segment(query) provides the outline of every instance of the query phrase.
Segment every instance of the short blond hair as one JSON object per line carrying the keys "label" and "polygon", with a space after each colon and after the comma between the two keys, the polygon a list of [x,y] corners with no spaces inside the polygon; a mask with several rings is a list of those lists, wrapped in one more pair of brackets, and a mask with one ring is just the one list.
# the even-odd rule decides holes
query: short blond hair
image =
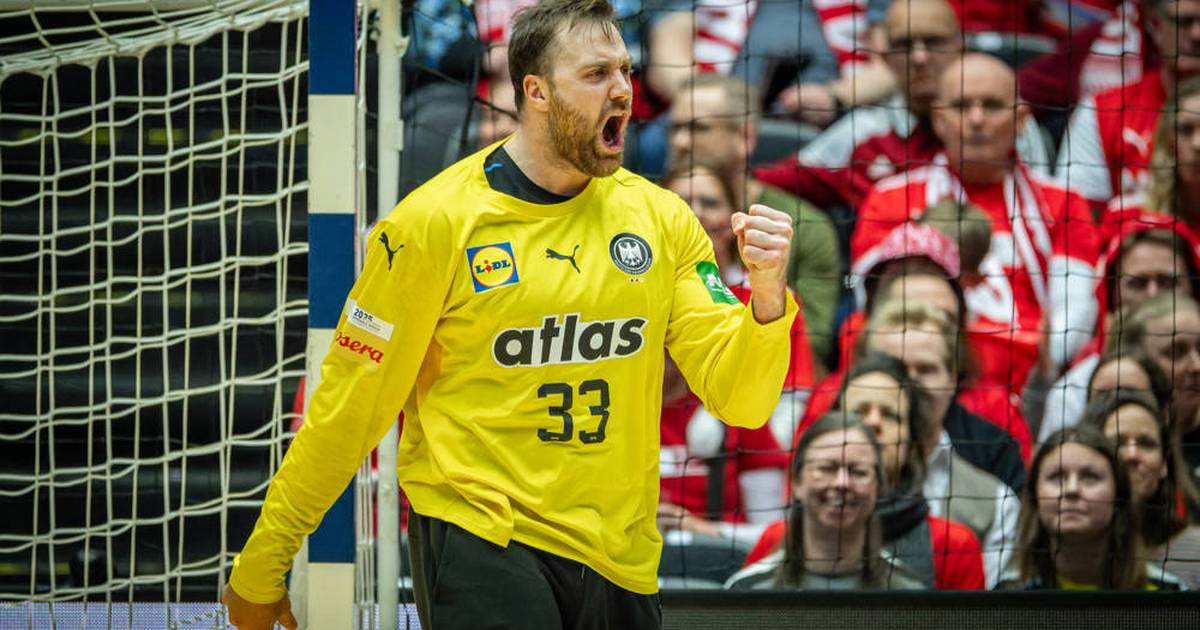
{"label": "short blond hair", "polygon": [[957,375],[960,383],[967,377],[966,343],[962,336],[962,330],[944,311],[923,302],[915,302],[900,298],[891,298],[877,304],[869,316],[865,328],[857,345],[855,355],[861,357],[867,354],[871,337],[875,332],[883,329],[900,327],[905,330],[932,324],[942,339],[947,363],[945,367],[952,373]]}

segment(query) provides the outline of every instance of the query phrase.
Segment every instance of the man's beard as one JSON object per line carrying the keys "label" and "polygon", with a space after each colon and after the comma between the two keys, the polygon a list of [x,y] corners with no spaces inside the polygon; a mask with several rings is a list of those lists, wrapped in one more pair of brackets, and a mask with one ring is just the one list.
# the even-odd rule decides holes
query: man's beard
{"label": "man's beard", "polygon": [[[549,96],[549,116],[548,123],[551,143],[555,153],[580,172],[592,177],[604,177],[613,174],[621,165],[622,152],[614,156],[602,155],[597,148],[597,130],[604,120],[589,124],[584,115],[556,96],[551,89]],[[613,112],[605,112],[605,118]]]}

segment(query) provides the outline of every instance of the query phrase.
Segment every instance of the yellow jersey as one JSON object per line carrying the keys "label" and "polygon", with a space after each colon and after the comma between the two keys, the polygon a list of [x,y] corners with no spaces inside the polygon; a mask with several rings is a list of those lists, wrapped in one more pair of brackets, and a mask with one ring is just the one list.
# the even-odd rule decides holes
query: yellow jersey
{"label": "yellow jersey", "polygon": [[300,430],[269,488],[258,524],[236,561],[230,584],[242,597],[261,604],[281,599],[291,558],[401,410],[405,413],[397,473],[415,511],[453,524],[503,547],[513,540],[585,564],[619,586],[638,593],[655,593],[662,541],[656,526],[659,480],[659,423],[665,347],[707,408],[730,425],[756,427],[765,423],[778,401],[789,361],[789,332],[798,307],[789,296],[785,316],[764,325],[722,284],[710,242],[694,214],[679,197],[625,170],[591,181],[579,195],[559,204],[531,204],[491,189],[483,169],[492,146],[455,164],[409,195],[372,230],[363,271],[350,293]]}

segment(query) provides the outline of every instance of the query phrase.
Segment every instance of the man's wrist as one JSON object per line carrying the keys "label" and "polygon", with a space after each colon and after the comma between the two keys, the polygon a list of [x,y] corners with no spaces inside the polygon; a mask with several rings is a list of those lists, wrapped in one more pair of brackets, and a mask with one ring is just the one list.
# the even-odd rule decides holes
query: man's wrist
{"label": "man's wrist", "polygon": [[778,319],[786,314],[786,285],[777,290],[759,291],[752,288],[751,303],[751,309],[756,322],[760,324],[768,324]]}

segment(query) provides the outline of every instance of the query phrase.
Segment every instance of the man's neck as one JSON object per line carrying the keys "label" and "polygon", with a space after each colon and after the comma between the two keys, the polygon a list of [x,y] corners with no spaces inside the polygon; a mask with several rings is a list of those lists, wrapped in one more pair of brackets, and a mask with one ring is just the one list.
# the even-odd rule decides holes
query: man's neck
{"label": "man's neck", "polygon": [[964,185],[973,186],[985,186],[1003,183],[1011,170],[1010,165],[970,163],[972,164],[963,164],[961,169],[957,169],[960,180]]}
{"label": "man's neck", "polygon": [[547,133],[540,133],[522,125],[504,145],[506,151],[521,171],[534,183],[545,190],[558,195],[570,197],[575,196],[586,188],[591,178],[571,165],[554,151]]}
{"label": "man's neck", "polygon": [[805,554],[804,562],[806,570],[829,574],[847,573],[863,567],[863,552],[866,534],[866,524],[853,529],[846,530],[815,527],[809,522],[805,528],[804,550]]}

